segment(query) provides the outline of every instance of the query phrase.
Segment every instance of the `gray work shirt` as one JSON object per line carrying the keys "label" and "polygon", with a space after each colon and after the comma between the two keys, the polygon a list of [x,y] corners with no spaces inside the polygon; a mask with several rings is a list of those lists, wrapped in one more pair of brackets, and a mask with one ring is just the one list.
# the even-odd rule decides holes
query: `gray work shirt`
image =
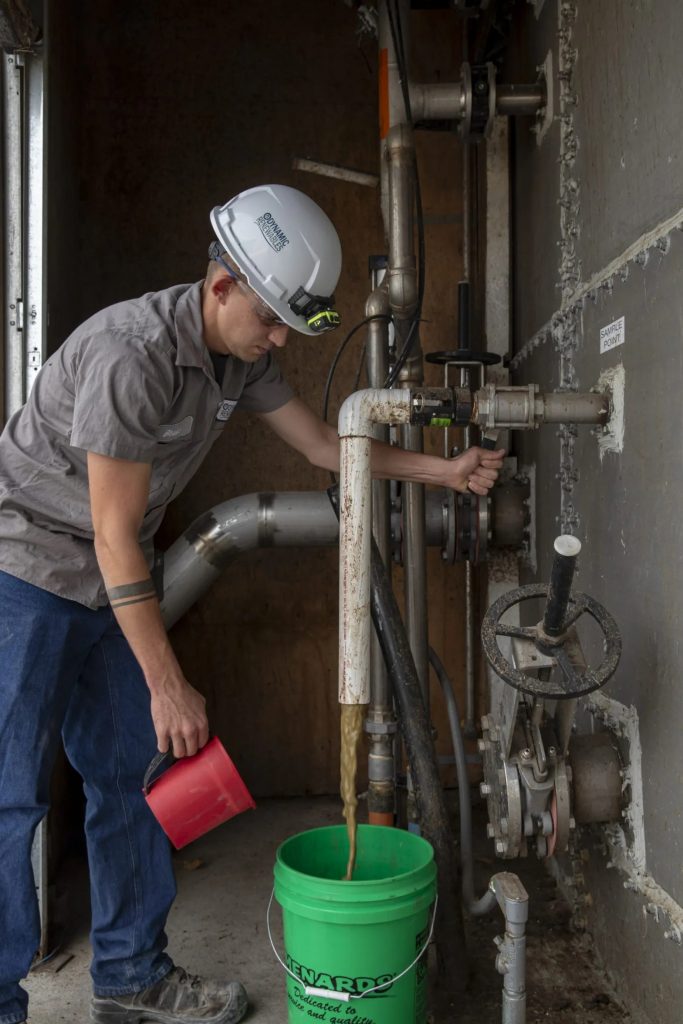
{"label": "gray work shirt", "polygon": [[[87,475],[87,452],[151,464],[150,493],[139,539],[151,566],[153,538],[170,500],[181,492],[221,434],[235,406],[257,412],[270,412],[284,405],[293,395],[270,354],[251,364],[229,356],[221,387],[217,382],[203,336],[200,283],[174,287],[106,308],[79,326],[40,370],[26,405],[9,420],[0,438],[0,569],[51,592],[93,608],[108,603],[95,554]],[[116,498],[125,503],[125,493]]]}

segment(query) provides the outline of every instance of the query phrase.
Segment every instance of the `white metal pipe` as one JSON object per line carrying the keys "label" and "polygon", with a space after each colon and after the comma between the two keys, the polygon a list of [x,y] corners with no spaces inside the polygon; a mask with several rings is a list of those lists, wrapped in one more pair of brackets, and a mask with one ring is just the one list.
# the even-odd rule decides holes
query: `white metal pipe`
{"label": "white metal pipe", "polygon": [[360,171],[338,165],[330,164],[299,157],[293,159],[292,164],[293,169],[333,178],[361,185],[366,187],[377,188],[379,184],[379,175]]}
{"label": "white metal pipe", "polygon": [[371,470],[371,441],[374,423],[407,423],[410,418],[410,390],[367,389],[350,395],[342,405],[339,416],[340,455],[340,568],[339,591],[340,599],[339,702],[345,704],[367,704],[370,700],[370,562],[372,535]]}

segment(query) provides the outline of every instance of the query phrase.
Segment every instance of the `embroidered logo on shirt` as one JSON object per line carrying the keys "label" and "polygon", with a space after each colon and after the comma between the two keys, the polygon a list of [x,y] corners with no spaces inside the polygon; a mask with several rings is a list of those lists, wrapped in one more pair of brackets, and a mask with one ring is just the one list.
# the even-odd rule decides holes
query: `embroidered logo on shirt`
{"label": "embroidered logo on shirt", "polygon": [[158,441],[172,441],[187,438],[191,433],[193,422],[193,417],[189,415],[178,422],[171,424],[160,424],[155,431],[155,436]]}
{"label": "embroidered logo on shirt", "polygon": [[230,417],[237,404],[237,400],[230,400],[224,399],[219,403],[216,416],[216,420],[221,421],[227,421]]}

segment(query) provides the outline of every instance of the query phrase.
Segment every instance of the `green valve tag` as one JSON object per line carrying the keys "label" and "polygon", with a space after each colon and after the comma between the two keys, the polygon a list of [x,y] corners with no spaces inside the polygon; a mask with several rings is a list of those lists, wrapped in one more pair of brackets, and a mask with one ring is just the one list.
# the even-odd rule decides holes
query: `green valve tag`
{"label": "green valve tag", "polygon": [[430,423],[430,426],[443,427],[447,427],[451,426],[453,422],[451,418],[440,417],[438,418],[433,418]]}

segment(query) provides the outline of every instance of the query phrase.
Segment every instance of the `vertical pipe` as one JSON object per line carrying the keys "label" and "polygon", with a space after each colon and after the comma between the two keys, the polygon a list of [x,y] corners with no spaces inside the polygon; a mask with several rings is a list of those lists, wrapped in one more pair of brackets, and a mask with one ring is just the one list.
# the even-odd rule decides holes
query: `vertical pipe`
{"label": "vertical pipe", "polygon": [[368,436],[344,436],[340,438],[340,493],[341,497],[339,601],[340,605],[339,656],[339,703],[344,704],[368,704],[370,699],[370,576],[369,572],[372,528],[371,503],[370,437],[368,432]]}
{"label": "vertical pipe", "polygon": [[[412,127],[404,123],[391,126],[387,141],[387,154],[389,162],[389,265],[388,276],[389,298],[397,335],[397,351],[402,351],[418,306],[417,275],[414,242],[414,219],[415,157]],[[424,522],[424,488],[422,484],[407,483],[402,486],[403,506],[406,628],[425,699],[428,706],[428,649],[426,593],[426,560]],[[419,338],[415,338],[412,354],[399,376],[402,388],[420,386],[423,379],[422,356]],[[401,429],[401,444],[406,450],[423,451],[422,429],[407,425]]]}
{"label": "vertical pipe", "polygon": [[343,704],[367,704],[370,699],[370,559],[372,532],[370,452],[374,423],[408,423],[410,416],[410,391],[380,389],[359,391],[349,396],[342,405],[339,415],[340,461],[340,489],[339,650],[339,702]]}
{"label": "vertical pipe", "polygon": [[[368,819],[370,824],[393,825],[395,808],[395,758],[394,751],[396,724],[391,688],[383,654],[375,630],[371,638],[371,700],[366,722],[369,744],[368,767]],[[372,480],[372,529],[379,553],[390,579],[391,571],[391,517],[389,483],[385,480]],[[379,319],[368,323],[367,352],[368,385],[372,388],[380,388],[387,377],[389,366],[388,341],[388,321]],[[373,269],[372,278],[373,290],[366,301],[365,316],[386,316],[389,312],[389,303],[386,285],[381,287],[381,278],[386,276],[382,270]],[[389,427],[384,424],[376,424],[374,436],[386,443],[389,439]]]}
{"label": "vertical pipe", "polygon": [[439,908],[437,914],[437,976],[441,998],[450,1005],[465,986],[467,970],[462,918],[458,898],[454,847],[429,722],[409,646],[400,625],[400,615],[379,556],[375,551],[370,564],[359,565],[359,551],[365,560],[371,517],[364,514],[370,491],[370,439],[372,423],[408,423],[412,404],[410,390],[384,390],[359,391],[345,400],[339,414],[339,433],[341,446],[340,537],[340,702],[361,703],[369,651],[364,650],[364,636],[358,628],[370,601],[377,630],[396,689],[397,702],[401,708],[402,727],[415,777],[415,793],[425,833],[433,844],[439,876]]}
{"label": "vertical pipe", "polygon": [[[402,504],[404,543],[403,550],[406,628],[426,706],[429,710],[428,665],[428,628],[426,590],[426,558],[424,485],[409,483],[402,486]],[[421,428],[404,426],[401,430],[401,445],[408,450],[423,451]],[[402,387],[415,387],[415,383],[400,376]]]}
{"label": "vertical pipe", "polygon": [[45,142],[46,108],[45,81],[45,50],[39,50],[25,57],[27,155],[26,168],[26,279],[24,377],[25,398],[29,393],[46,356],[47,313],[46,264],[47,223],[46,194],[46,171],[47,149]]}
{"label": "vertical pipe", "polygon": [[24,67],[19,64],[15,53],[4,52],[2,56],[3,64],[3,106],[4,228],[3,236],[4,286],[4,336],[5,340],[4,363],[3,415],[6,420],[24,404],[23,335],[23,250],[24,246],[23,217],[22,155],[23,83]]}
{"label": "vertical pipe", "polygon": [[[471,276],[471,243],[470,164],[470,149],[467,143],[463,143],[462,150],[463,258],[463,277],[466,288],[459,287],[459,308],[458,313],[459,335],[459,346],[463,348],[471,348],[469,295],[471,288],[469,284]],[[464,733],[467,739],[476,736],[475,713],[474,622],[474,576],[473,567],[469,559],[465,563],[465,686],[466,692]],[[468,33],[468,20],[464,18],[462,30],[462,62],[468,61],[469,46]],[[463,442],[466,450],[471,444],[471,430],[469,425],[465,428]],[[462,302],[466,302],[466,309],[462,309]]]}

